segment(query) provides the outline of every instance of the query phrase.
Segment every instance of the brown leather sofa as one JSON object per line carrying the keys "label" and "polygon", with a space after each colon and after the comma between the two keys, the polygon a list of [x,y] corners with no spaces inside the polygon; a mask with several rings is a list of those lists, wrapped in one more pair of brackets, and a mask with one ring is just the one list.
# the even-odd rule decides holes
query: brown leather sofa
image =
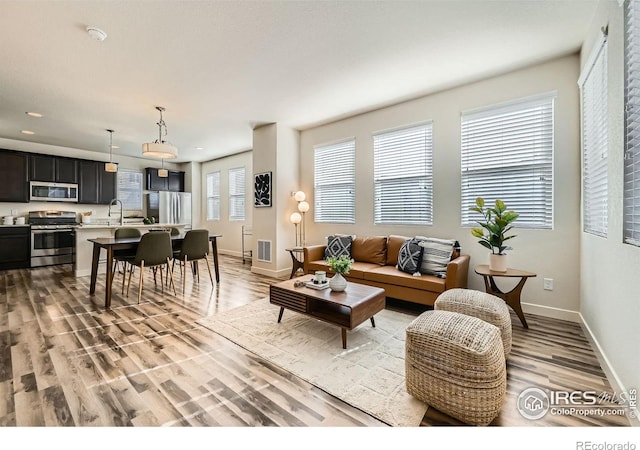
{"label": "brown leather sofa", "polygon": [[[433,305],[438,295],[448,289],[467,287],[468,268],[470,259],[469,255],[461,255],[455,252],[447,266],[446,278],[423,274],[418,276],[403,272],[396,267],[398,254],[403,243],[409,238],[402,236],[389,235],[391,236],[356,236],[353,240],[351,248],[351,255],[354,260],[351,270],[345,277],[348,281],[384,288],[388,297],[426,305]],[[328,274],[333,273],[324,258],[326,245],[304,246],[304,272],[312,275],[315,271],[324,270]]]}

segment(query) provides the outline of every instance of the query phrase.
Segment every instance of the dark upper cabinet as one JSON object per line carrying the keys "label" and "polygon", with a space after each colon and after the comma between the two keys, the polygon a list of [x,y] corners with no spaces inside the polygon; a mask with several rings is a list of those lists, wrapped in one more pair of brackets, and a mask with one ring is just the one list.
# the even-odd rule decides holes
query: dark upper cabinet
{"label": "dark upper cabinet", "polygon": [[117,173],[111,172],[106,172],[104,169],[104,163],[98,163],[98,171],[99,189],[98,204],[109,204],[112,199],[116,198],[117,188]]}
{"label": "dark upper cabinet", "polygon": [[5,150],[0,150],[0,201],[5,202],[29,202],[29,196],[28,176],[29,172],[29,159],[28,154],[20,152]]}
{"label": "dark upper cabinet", "polygon": [[78,168],[77,170],[78,162],[76,159],[68,158],[56,158],[55,170],[56,182],[65,183],[78,183]]}
{"label": "dark upper cabinet", "polygon": [[117,173],[104,171],[104,162],[85,160],[78,160],[79,188],[79,199],[78,203],[87,204],[108,204],[112,199],[116,198],[117,178]]}
{"label": "dark upper cabinet", "polygon": [[83,160],[85,161],[78,161],[78,174],[79,182],[78,203],[89,204],[98,204],[99,192],[98,167],[99,163],[95,161]]}
{"label": "dark upper cabinet", "polygon": [[184,192],[185,184],[185,173],[181,171],[176,171],[168,170],[168,177],[159,177],[157,168],[146,168],[146,189],[152,191],[167,191]]}
{"label": "dark upper cabinet", "polygon": [[158,173],[158,169],[154,168],[146,168],[146,189],[153,191],[163,191],[168,190],[168,178],[163,177],[159,177]]}
{"label": "dark upper cabinet", "polygon": [[67,183],[78,183],[78,163],[76,159],[52,156],[53,155],[32,154],[30,157],[30,180],[37,181]]}
{"label": "dark upper cabinet", "polygon": [[178,192],[184,192],[184,185],[185,173],[181,171],[169,171],[168,178],[168,190]]}

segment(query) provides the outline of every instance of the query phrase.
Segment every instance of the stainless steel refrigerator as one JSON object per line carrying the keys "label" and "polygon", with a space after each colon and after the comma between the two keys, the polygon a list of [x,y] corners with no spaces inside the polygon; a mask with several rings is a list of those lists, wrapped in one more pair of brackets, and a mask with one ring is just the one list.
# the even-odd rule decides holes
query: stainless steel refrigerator
{"label": "stainless steel refrigerator", "polygon": [[163,224],[184,224],[186,230],[191,229],[192,219],[192,204],[191,193],[163,191],[147,193],[147,217],[155,217],[156,223]]}

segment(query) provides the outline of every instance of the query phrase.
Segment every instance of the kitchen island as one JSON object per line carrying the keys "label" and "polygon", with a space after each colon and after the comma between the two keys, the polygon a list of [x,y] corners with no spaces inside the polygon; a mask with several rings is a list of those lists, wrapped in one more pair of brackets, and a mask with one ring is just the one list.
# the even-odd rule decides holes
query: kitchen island
{"label": "kitchen island", "polygon": [[[74,270],[76,277],[89,276],[91,273],[93,249],[93,244],[87,239],[106,238],[113,238],[115,235],[115,230],[122,227],[139,229],[141,233],[145,233],[152,229],[174,228],[178,228],[180,232],[185,231],[186,224],[157,224],[126,223],[122,226],[118,224],[103,224],[95,223],[88,224],[84,223],[75,229],[75,248],[76,252]],[[100,259],[98,269],[99,273],[106,273],[106,259]]]}

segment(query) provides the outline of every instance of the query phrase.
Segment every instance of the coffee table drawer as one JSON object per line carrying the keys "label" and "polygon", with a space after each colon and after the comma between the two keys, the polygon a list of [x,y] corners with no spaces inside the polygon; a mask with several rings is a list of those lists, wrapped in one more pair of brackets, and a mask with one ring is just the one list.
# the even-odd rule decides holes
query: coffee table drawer
{"label": "coffee table drawer", "polygon": [[292,310],[303,313],[307,313],[307,301],[304,294],[295,292],[287,289],[280,288],[276,286],[270,286],[270,303]]}

